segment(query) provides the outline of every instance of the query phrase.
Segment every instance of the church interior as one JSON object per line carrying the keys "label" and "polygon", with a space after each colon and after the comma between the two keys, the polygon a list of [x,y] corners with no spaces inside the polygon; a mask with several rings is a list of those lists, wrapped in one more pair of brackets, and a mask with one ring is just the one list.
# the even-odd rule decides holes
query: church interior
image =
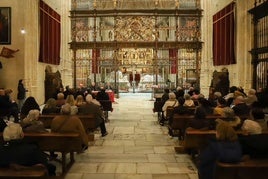
{"label": "church interior", "polygon": [[[192,0],[188,1],[180,0],[141,0],[137,1],[125,0],[98,1],[84,0],[78,1],[48,0],[33,2],[26,0],[22,2],[18,0],[2,0],[0,6],[5,7],[10,7],[9,32],[9,39],[5,42],[0,44],[1,49],[8,48],[16,52],[10,59],[0,55],[2,67],[0,71],[1,76],[0,83],[0,88],[7,88],[16,89],[17,81],[21,78],[25,79],[29,96],[36,96],[39,103],[44,103],[46,72],[48,68],[53,73],[59,72],[63,86],[77,88],[81,85],[87,86],[94,82],[98,84],[110,82],[119,92],[132,92],[134,87],[138,92],[150,92],[154,88],[162,88],[167,85],[173,88],[180,86],[186,88],[190,86],[198,87],[204,95],[208,95],[214,71],[221,72],[228,69],[230,85],[240,86],[247,90],[251,88],[263,88],[267,86],[267,72],[266,58],[267,36],[266,17],[254,25],[253,18],[255,11],[251,9],[263,2],[245,1],[218,0],[212,1]],[[221,9],[232,14],[223,21],[229,22],[228,29],[226,23],[216,25],[217,12],[223,12]],[[45,20],[40,19],[42,11],[45,15],[45,10],[51,12],[57,18]],[[216,29],[226,25],[225,30],[221,31]],[[217,39],[212,36],[218,32]],[[51,21],[55,26],[48,26]],[[265,50],[254,51],[260,48]]]}
{"label": "church interior", "polygon": [[[93,82],[102,87],[109,82],[113,88],[116,98],[113,104],[114,111],[109,113],[110,122],[105,123],[109,134],[104,139],[100,136],[98,130],[86,153],[75,154],[75,162],[64,178],[76,179],[89,178],[121,179],[126,178],[163,179],[173,178],[198,179],[198,171],[195,164],[191,160],[189,155],[176,153],[173,147],[181,145],[176,137],[169,138],[167,128],[159,125],[157,121],[157,114],[152,112],[155,92],[162,94],[164,88],[174,89],[181,87],[187,91],[191,86],[197,89],[208,98],[211,88],[216,88],[224,94],[228,93],[229,87],[237,86],[246,90],[268,88],[268,0],[262,0],[85,0],[0,0],[0,88],[13,90],[12,97],[16,100],[18,80],[24,79],[28,97],[33,95],[40,106],[60,88],[67,86],[74,89],[89,87]],[[59,164],[55,162],[58,176],[62,172]]]}

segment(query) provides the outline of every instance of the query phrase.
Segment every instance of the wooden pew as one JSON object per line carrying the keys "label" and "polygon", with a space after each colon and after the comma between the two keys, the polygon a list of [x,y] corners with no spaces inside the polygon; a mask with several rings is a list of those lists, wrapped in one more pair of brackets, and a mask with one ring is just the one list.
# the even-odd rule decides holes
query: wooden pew
{"label": "wooden pew", "polygon": [[[192,119],[194,119],[194,116],[192,115],[186,115],[174,114],[172,120],[172,122],[169,122],[168,127],[171,131],[172,130],[174,135],[176,136],[175,134],[177,133],[180,140],[183,140],[184,138],[185,130],[188,125],[188,122]],[[178,131],[180,132],[175,132]]]}
{"label": "wooden pew", "polygon": [[27,167],[23,166],[24,167],[18,167],[0,168],[0,178],[7,179],[7,178],[16,179],[29,179],[33,178],[37,179],[44,179],[48,178],[47,169],[42,165],[34,165],[36,166],[31,166]]}
{"label": "wooden pew", "polygon": [[[61,160],[56,159],[56,161],[60,162],[62,166],[62,174],[64,174],[67,172],[74,162],[74,152],[82,152],[82,141],[80,135],[77,133],[53,133],[55,132],[49,133],[50,132],[46,133],[24,133],[24,136],[23,140],[28,143],[34,143],[38,145],[42,151],[46,151],[48,152],[52,151],[56,152],[60,152],[62,156]],[[70,160],[67,164],[67,156],[68,152],[70,155]],[[1,134],[0,132],[1,138],[1,142],[3,142],[2,132]]]}
{"label": "wooden pew", "polygon": [[[81,121],[84,127],[87,132],[90,131],[95,130],[97,127],[95,121],[95,119],[93,115],[77,115],[77,116]],[[46,128],[50,129],[51,127],[51,123],[54,117],[58,115],[56,114],[50,114],[48,115],[41,115],[39,116],[39,120],[43,122],[45,127]]]}
{"label": "wooden pew", "polygon": [[236,164],[229,163],[217,162],[216,168],[215,179],[227,179],[225,178],[232,179],[264,179],[268,178],[268,159],[246,159],[246,160],[239,163],[234,163]]}
{"label": "wooden pew", "polygon": [[201,149],[207,145],[210,140],[216,139],[216,131],[214,130],[197,130],[194,129],[190,130],[186,130],[185,134],[184,147],[186,149]]}
{"label": "wooden pew", "polygon": [[[179,138],[181,138],[183,139],[185,135],[185,131],[188,126],[189,122],[189,121],[194,119],[194,115],[186,115],[174,114],[173,116],[173,120],[171,125],[168,125],[169,128],[174,131],[178,130],[179,132]],[[224,117],[223,117],[219,115],[208,115],[207,114],[206,119],[209,120],[210,126],[214,127],[215,129],[216,122],[215,124],[215,120],[219,118],[224,120]],[[242,122],[249,117],[247,116],[239,116]]]}
{"label": "wooden pew", "polygon": [[[184,147],[187,149],[200,149],[206,146],[210,140],[212,140],[216,139],[216,131],[214,130],[207,130],[189,129],[191,130],[186,130],[185,136]],[[262,137],[263,141],[267,142],[268,138],[268,131],[263,131],[262,134],[256,135],[251,135],[257,137]],[[245,138],[245,133],[241,130],[237,130],[236,132],[238,136],[238,138],[244,136]],[[250,135],[249,137],[251,137]]]}

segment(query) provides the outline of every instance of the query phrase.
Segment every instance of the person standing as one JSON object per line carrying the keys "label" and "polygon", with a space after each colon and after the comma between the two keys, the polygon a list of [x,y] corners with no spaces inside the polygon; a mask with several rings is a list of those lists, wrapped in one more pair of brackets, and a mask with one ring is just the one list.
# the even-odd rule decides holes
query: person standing
{"label": "person standing", "polygon": [[18,108],[20,112],[21,110],[21,109],[23,105],[23,104],[25,101],[26,97],[26,93],[27,91],[24,86],[24,80],[22,79],[20,79],[18,83],[18,87],[17,88],[18,92],[17,96],[18,102]]}

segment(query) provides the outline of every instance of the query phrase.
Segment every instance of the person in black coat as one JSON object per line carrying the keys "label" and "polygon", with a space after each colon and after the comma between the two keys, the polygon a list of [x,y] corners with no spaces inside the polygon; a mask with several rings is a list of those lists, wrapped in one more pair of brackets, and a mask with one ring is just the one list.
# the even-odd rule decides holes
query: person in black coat
{"label": "person in black coat", "polygon": [[217,161],[228,163],[236,163],[241,161],[242,157],[242,152],[240,144],[236,133],[232,127],[226,122],[221,122],[217,125],[216,130],[216,141],[211,141],[207,147],[203,150],[202,151],[201,149],[199,161],[200,160],[198,168],[199,179],[213,179],[214,177],[215,170]]}
{"label": "person in black coat", "polygon": [[36,109],[40,111],[40,108],[34,97],[31,97],[31,96],[27,98],[24,103],[21,109],[20,118],[20,119],[24,119],[28,114],[30,110]]}
{"label": "person in black coat", "polygon": [[183,87],[182,89],[179,85],[179,88],[178,86],[175,92],[174,91],[175,94],[177,99],[180,97],[184,97],[184,92]]}
{"label": "person in black coat", "polygon": [[249,115],[250,108],[249,107],[244,101],[244,100],[243,96],[237,96],[234,100],[234,106],[231,108],[233,109],[235,114],[239,116],[248,115]]}
{"label": "person in black coat", "polygon": [[18,83],[18,87],[17,88],[18,92],[17,95],[18,105],[19,111],[21,110],[22,106],[25,101],[26,97],[26,93],[27,91],[24,86],[24,80],[22,79],[20,79]]}
{"label": "person in black coat", "polygon": [[50,176],[55,175],[55,173],[56,167],[48,162],[48,161],[45,154],[39,149],[37,145],[23,142],[23,140],[24,134],[20,125],[16,123],[11,123],[5,128],[3,132],[3,136],[5,143],[0,145],[0,167],[9,167],[10,164],[16,164],[24,166],[32,166],[38,164],[43,164],[47,169]]}
{"label": "person in black coat", "polygon": [[163,104],[169,99],[169,92],[170,92],[169,88],[165,88],[164,91],[163,96],[162,94],[161,100]]}
{"label": "person in black coat", "polygon": [[[0,89],[0,117],[4,117],[6,116],[9,120],[10,116],[13,116],[15,120],[15,122],[17,122],[19,121],[18,114],[19,113],[17,103],[15,101],[11,100],[9,95],[7,95],[5,90],[4,89]],[[12,90],[11,91],[12,93]]]}
{"label": "person in black coat", "polygon": [[0,117],[0,132],[3,132],[4,129],[7,125],[3,118]]}
{"label": "person in black coat", "polygon": [[110,100],[109,97],[109,96],[105,91],[105,90],[102,86],[99,92],[98,92],[96,96],[96,100],[100,101],[103,100]]}

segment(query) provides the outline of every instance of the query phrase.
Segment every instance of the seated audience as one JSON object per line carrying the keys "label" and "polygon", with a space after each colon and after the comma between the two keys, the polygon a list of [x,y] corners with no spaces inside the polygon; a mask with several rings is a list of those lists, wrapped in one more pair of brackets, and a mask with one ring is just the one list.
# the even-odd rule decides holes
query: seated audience
{"label": "seated audience", "polygon": [[75,100],[73,95],[71,94],[72,95],[68,95],[65,102],[69,104],[70,104],[71,108],[71,112],[70,115],[76,115],[78,112],[78,108],[75,104]]}
{"label": "seated audience", "polygon": [[265,119],[265,115],[262,108],[256,106],[254,107],[253,107],[250,113],[252,115],[250,115],[254,121],[258,123],[261,127],[262,131],[267,131],[268,127],[267,129],[267,120]]}
{"label": "seated audience", "polygon": [[180,97],[184,97],[184,91],[182,87],[178,86],[175,92],[174,92],[176,96],[176,100],[177,99]]}
{"label": "seated audience", "polygon": [[36,109],[40,111],[40,109],[39,105],[36,101],[34,97],[31,96],[27,98],[24,103],[21,109],[20,118],[20,119],[24,119],[28,114],[30,110]]}
{"label": "seated audience", "polygon": [[76,116],[70,115],[71,111],[71,107],[70,104],[66,103],[67,104],[62,105],[61,112],[62,115],[59,115],[53,118],[51,125],[51,131],[53,132],[57,132],[61,133],[70,132],[79,133],[82,141],[83,142],[83,146],[81,146],[83,150],[87,149],[88,145],[88,136],[80,119]]}
{"label": "seated audience", "polygon": [[164,120],[167,119],[167,111],[168,107],[173,107],[173,108],[177,106],[178,106],[178,101],[177,101],[175,93],[171,92],[170,94],[169,92],[169,98],[164,104],[162,108],[163,113],[161,114],[163,114],[162,118],[159,122],[160,125],[164,125]]}
{"label": "seated audience", "polygon": [[189,114],[190,116],[191,112],[188,107],[184,105],[185,101],[186,100],[182,97],[179,97],[178,100],[179,105],[175,107],[174,108],[172,115],[177,114]]}
{"label": "seated audience", "polygon": [[164,91],[163,96],[162,94],[161,100],[163,103],[164,104],[169,98],[169,92],[170,92],[169,88],[165,88]]}
{"label": "seated audience", "polygon": [[227,102],[227,106],[231,106],[233,104],[234,96],[235,98],[234,93],[237,89],[237,87],[235,86],[233,86],[229,88],[229,93],[225,96],[224,97],[224,98]]}
{"label": "seated audience", "polygon": [[249,106],[251,106],[253,103],[258,101],[256,94],[256,90],[254,89],[250,89],[248,92],[248,94],[246,98],[245,96],[244,102]]}
{"label": "seated audience", "polygon": [[56,101],[54,98],[49,98],[46,103],[44,107],[43,106],[42,114],[56,114],[60,113],[60,109],[58,106],[57,108]]}
{"label": "seated audience", "polygon": [[189,87],[188,93],[191,97],[193,94],[195,89],[193,88],[195,87]]}
{"label": "seated audience", "polygon": [[251,135],[260,134],[262,133],[262,129],[260,125],[255,121],[250,119],[246,119],[243,123],[241,127],[242,131],[243,131],[247,134]]}
{"label": "seated audience", "polygon": [[108,133],[105,126],[105,119],[102,109],[101,111],[101,106],[94,103],[93,101],[92,95],[88,94],[86,97],[86,104],[81,106],[78,111],[78,114],[84,114],[82,115],[92,114],[94,115],[96,124],[96,127],[99,126],[101,130],[101,133],[103,137],[107,135]]}
{"label": "seated audience", "polygon": [[226,107],[226,103],[227,104],[225,99],[222,97],[221,97],[217,99],[217,105],[214,109],[214,110],[213,114],[218,115],[224,116],[222,115],[224,115],[223,112],[224,107]]}
{"label": "seated audience", "polygon": [[48,132],[45,128],[43,122],[42,122],[38,120],[40,113],[40,111],[35,109],[34,110],[30,110],[29,113],[26,118],[23,119],[20,124],[21,124],[22,127],[24,132],[40,132],[40,133],[44,132]]}
{"label": "seated audience", "polygon": [[57,96],[56,103],[57,107],[60,107],[65,104],[65,100],[64,95],[63,93],[58,93]]}
{"label": "seated audience", "polygon": [[224,109],[223,107],[223,113],[222,117],[225,117],[222,119],[216,119],[216,122],[219,122],[226,121],[229,125],[235,129],[239,129],[241,125],[241,119],[236,115],[235,114],[233,109],[229,107],[225,107]]}
{"label": "seated audience", "polygon": [[64,97],[64,99],[66,99],[68,95],[73,94],[73,92],[71,88],[70,88],[68,84],[66,87],[65,85],[65,90],[63,91]]}
{"label": "seated audience", "polygon": [[199,98],[200,91],[197,89],[196,88],[193,92],[192,97],[191,95],[191,99],[196,100]]}
{"label": "seated audience", "polygon": [[111,90],[112,92],[113,88],[112,86],[108,81],[105,87],[106,90]]}
{"label": "seated audience", "polygon": [[178,100],[176,99],[176,95],[172,92],[170,93],[169,94],[169,98],[164,104],[162,108],[163,114],[164,112],[164,117],[166,117],[166,111],[168,106],[176,107],[180,104],[178,104]]}
{"label": "seated audience", "polygon": [[236,115],[241,116],[249,115],[250,108],[248,107],[244,101],[244,97],[242,96],[237,96],[234,100],[234,106],[232,108],[234,111]]}
{"label": "seated audience", "polygon": [[195,114],[195,118],[189,121],[188,127],[195,129],[197,129],[208,130],[210,127],[210,121],[206,119],[206,116],[210,114],[213,114],[213,109],[210,105],[209,101],[207,100],[203,97],[199,97],[198,100],[198,104],[200,104],[196,107]]}
{"label": "seated audience", "polygon": [[46,157],[46,156],[36,145],[28,143],[23,142],[23,140],[24,134],[20,125],[16,123],[11,123],[4,129],[3,134],[3,136],[5,143],[0,145],[0,167],[9,167],[11,163],[12,164],[16,164],[24,166],[32,166],[37,164],[41,164],[45,166],[47,168],[49,176],[56,175],[55,173],[56,167],[52,164],[49,163]]}
{"label": "seated audience", "polygon": [[245,92],[244,91],[244,90],[241,86],[237,88],[237,89],[234,93],[234,97],[239,96],[243,96],[245,98],[247,96]]}
{"label": "seated audience", "polygon": [[99,88],[96,84],[95,82],[92,82],[89,88],[91,92],[92,91],[98,91],[99,89]]}
{"label": "seated audience", "polygon": [[197,105],[196,109],[200,109],[204,110],[204,111],[206,114],[207,115],[213,114],[214,109],[213,108],[209,102],[208,100],[203,97],[200,96],[198,99],[198,107]]}
{"label": "seated audience", "polygon": [[208,130],[210,128],[210,124],[208,120],[206,118],[207,114],[205,110],[202,108],[198,108],[200,107],[196,108],[195,115],[194,119],[191,119],[188,124],[188,129],[195,129]]}
{"label": "seated audience", "polygon": [[222,97],[222,96],[221,92],[216,91],[216,92],[213,93],[212,97],[207,100],[210,102],[210,103],[212,107],[216,107],[217,105],[218,99]]}
{"label": "seated audience", "polygon": [[18,116],[19,110],[16,102],[12,100],[11,99],[9,95],[6,95],[5,91],[4,89],[0,89],[0,117],[4,117],[5,116],[9,118],[11,116],[13,116],[16,123],[17,122],[19,121],[19,117]]}
{"label": "seated audience", "polygon": [[214,178],[216,162],[218,161],[228,163],[236,163],[241,161],[242,156],[242,152],[240,144],[239,145],[237,134],[229,124],[225,122],[221,122],[217,125],[216,130],[216,141],[211,141],[209,145],[203,150],[201,150],[200,155],[200,162],[198,168],[199,179],[212,179]]}
{"label": "seated audience", "polygon": [[256,94],[258,101],[261,107],[266,108],[267,111],[268,103],[268,87],[265,88],[260,90],[256,93]]}
{"label": "seated audience", "polygon": [[260,104],[256,102],[252,104],[253,108],[250,112],[253,120],[248,120],[251,121],[256,122],[260,125],[255,124],[254,122],[252,126],[246,123],[245,126],[246,130],[248,131],[250,135],[247,133],[244,135],[239,136],[239,140],[242,147],[243,153],[245,155],[249,155],[251,159],[252,158],[268,158],[268,141],[267,134],[263,134],[260,132],[267,130],[267,123],[265,119],[264,121],[264,114]]}
{"label": "seated audience", "polygon": [[[95,99],[94,95],[89,94],[85,97],[89,98],[87,99],[90,100],[92,104],[93,103],[97,105],[100,106],[101,106],[100,102],[99,101]],[[86,99],[86,104],[87,102],[87,101]]]}
{"label": "seated audience", "polygon": [[185,94],[184,96],[185,102],[184,101],[184,106],[190,107],[194,107],[195,105],[193,100],[192,100],[190,95],[189,94]]}
{"label": "seated audience", "polygon": [[100,101],[101,100],[110,100],[109,97],[109,96],[106,92],[104,87],[101,87],[99,92],[98,92],[96,96],[96,100]]}
{"label": "seated audience", "polygon": [[83,96],[82,95],[78,95],[76,98],[76,100],[75,104],[78,108],[85,104],[86,104],[86,103]]}
{"label": "seated audience", "polygon": [[[191,111],[187,108],[189,107],[184,106],[185,99],[183,97],[179,97],[178,100],[179,104],[178,106],[174,108],[173,113],[172,113],[170,118],[169,119],[169,125],[172,126],[173,120],[174,113],[175,114],[186,115],[190,115],[191,113]],[[169,127],[169,134],[170,136],[174,136],[173,133],[173,132]]]}

